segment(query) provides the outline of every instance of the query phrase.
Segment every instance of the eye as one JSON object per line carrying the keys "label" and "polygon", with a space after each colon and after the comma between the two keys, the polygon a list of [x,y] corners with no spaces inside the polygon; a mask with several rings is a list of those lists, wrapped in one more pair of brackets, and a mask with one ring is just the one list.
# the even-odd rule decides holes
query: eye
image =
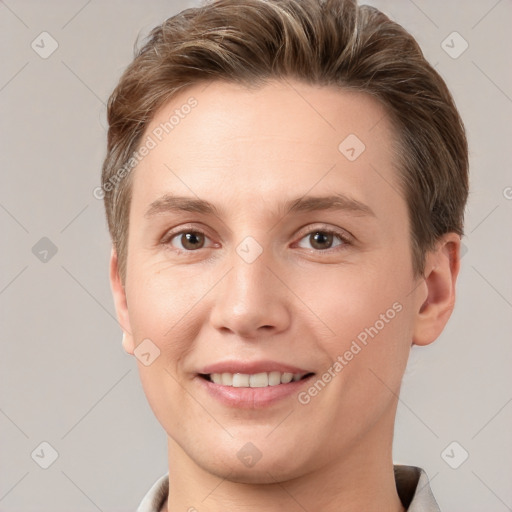
{"label": "eye", "polygon": [[180,250],[187,251],[192,251],[204,248],[206,241],[210,239],[201,231],[195,231],[190,230],[186,231],[181,231],[181,232],[170,235],[162,242],[173,247]]}
{"label": "eye", "polygon": [[[298,246],[304,248],[310,248],[303,244],[308,242],[313,249],[322,251],[342,245],[348,244],[349,242],[345,236],[335,231],[322,229],[316,229],[309,233],[299,241]],[[335,243],[337,238],[338,243]]]}
{"label": "eye", "polygon": [[[312,248],[317,251],[323,251],[350,244],[350,241],[347,236],[339,232],[327,229],[316,229],[311,231],[298,241],[298,247],[309,249]],[[168,245],[180,251],[187,252],[192,252],[203,248],[208,247],[207,243],[212,241],[202,231],[194,230],[182,230],[181,232],[175,233],[169,233],[162,241],[163,245]]]}

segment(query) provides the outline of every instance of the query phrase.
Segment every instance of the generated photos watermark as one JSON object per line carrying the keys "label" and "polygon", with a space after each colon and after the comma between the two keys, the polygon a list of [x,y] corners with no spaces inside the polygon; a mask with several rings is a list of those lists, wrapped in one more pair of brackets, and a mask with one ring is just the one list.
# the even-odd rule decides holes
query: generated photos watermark
{"label": "generated photos watermark", "polygon": [[318,378],[306,391],[301,391],[297,396],[299,403],[303,405],[309,404],[313,398],[317,396],[325,387],[334,378],[368,345],[369,341],[373,340],[403,309],[401,302],[394,302],[393,305],[380,315],[373,325],[365,328],[353,339],[349,348],[342,354],[338,355],[334,363],[323,373]]}
{"label": "generated photos watermark", "polygon": [[97,199],[102,200],[106,193],[113,191],[118,184],[170,133],[177,127],[188,114],[190,114],[193,108],[197,107],[198,103],[196,97],[190,97],[180,108],[176,108],[167,121],[161,123],[148,134],[144,140],[124,165],[118,169],[116,173],[100,186],[93,189],[93,196]]}

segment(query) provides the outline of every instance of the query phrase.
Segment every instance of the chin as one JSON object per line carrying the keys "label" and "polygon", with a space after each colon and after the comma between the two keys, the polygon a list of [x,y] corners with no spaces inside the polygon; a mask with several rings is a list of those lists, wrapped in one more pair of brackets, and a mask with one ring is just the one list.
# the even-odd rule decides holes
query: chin
{"label": "chin", "polygon": [[289,480],[299,476],[300,471],[296,468],[281,468],[277,469],[272,463],[264,463],[261,461],[255,466],[251,468],[246,467],[242,467],[238,465],[232,466],[219,466],[217,463],[210,468],[204,465],[204,461],[200,461],[204,469],[215,476],[236,483],[253,485],[272,484]]}
{"label": "chin", "polygon": [[257,472],[247,471],[248,470],[235,471],[228,476],[225,477],[232,482],[243,484],[256,485],[266,485],[280,482],[288,480],[289,478],[284,478],[280,475],[275,475],[270,468],[270,471],[261,470],[254,470]]}
{"label": "chin", "polygon": [[194,454],[193,461],[207,472],[219,478],[238,483],[249,484],[269,484],[287,481],[305,475],[304,467],[309,467],[306,459],[298,460],[295,446],[283,452],[283,446],[278,452],[277,447],[266,446],[260,453],[253,444],[248,443],[241,448],[237,448],[235,457],[230,449],[225,450],[219,449],[207,459],[203,458],[205,451]]}

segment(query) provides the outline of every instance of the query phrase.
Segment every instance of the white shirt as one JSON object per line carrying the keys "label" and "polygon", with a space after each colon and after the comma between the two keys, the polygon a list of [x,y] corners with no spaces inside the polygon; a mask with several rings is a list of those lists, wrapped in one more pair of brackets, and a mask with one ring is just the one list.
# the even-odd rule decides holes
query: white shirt
{"label": "white shirt", "polygon": [[[404,506],[408,512],[441,512],[432,493],[427,475],[423,469],[414,466],[394,465],[395,478],[398,494]],[[136,512],[160,512],[161,508],[165,502],[168,495],[169,486],[168,473],[158,479],[143,499]]]}

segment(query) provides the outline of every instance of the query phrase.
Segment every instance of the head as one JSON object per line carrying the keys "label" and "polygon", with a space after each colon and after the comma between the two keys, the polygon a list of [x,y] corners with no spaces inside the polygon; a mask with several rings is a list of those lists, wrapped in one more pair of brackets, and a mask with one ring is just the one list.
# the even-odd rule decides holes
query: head
{"label": "head", "polygon": [[[411,344],[425,345],[437,339],[452,312],[468,183],[467,146],[463,126],[448,89],[409,33],[375,9],[344,0],[304,1],[221,0],[196,9],[188,9],[155,28],[121,78],[108,104],[109,135],[102,179],[108,223],[113,242],[111,278],[118,315],[125,334],[125,349],[132,355],[144,341],[158,357],[149,365],[138,363],[148,400],[177,450],[208,471],[243,481],[264,481],[272,477],[290,478],[340,459],[364,438],[377,450],[383,431],[390,439],[398,391]],[[254,402],[238,408],[219,400],[208,401],[204,374],[217,373],[211,364],[236,362],[291,366],[313,375],[297,383],[294,399],[285,398],[266,405]],[[244,466],[236,455],[249,442],[263,454],[257,467]],[[298,444],[304,448],[290,460],[290,452]],[[286,424],[274,429],[291,408]]]}

